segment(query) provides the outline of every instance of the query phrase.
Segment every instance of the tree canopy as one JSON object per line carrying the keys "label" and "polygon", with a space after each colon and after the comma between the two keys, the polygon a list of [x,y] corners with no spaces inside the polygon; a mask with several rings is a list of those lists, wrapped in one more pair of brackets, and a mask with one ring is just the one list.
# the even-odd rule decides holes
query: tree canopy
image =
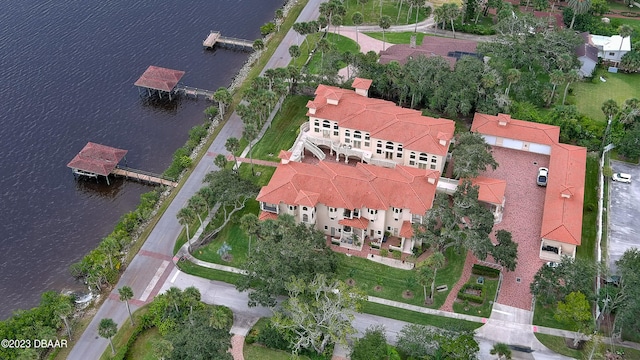
{"label": "tree canopy", "polygon": [[594,264],[586,260],[578,258],[574,260],[568,257],[564,257],[557,267],[546,266],[542,266],[535,275],[533,281],[530,285],[530,292],[540,301],[544,304],[554,304],[563,299],[571,292],[581,292],[589,299],[594,299],[595,295],[593,289],[593,279],[595,278],[597,269]]}
{"label": "tree canopy", "polygon": [[337,256],[327,245],[325,236],[322,232],[302,224],[295,224],[292,217],[287,215],[282,215],[277,219],[260,222],[249,230],[249,234],[258,240],[254,242],[249,259],[241,266],[249,274],[240,279],[237,285],[238,290],[243,291],[250,289],[249,298],[249,305],[254,306],[258,305],[269,306],[275,305],[275,297],[285,293],[285,285],[292,275],[307,282],[312,280],[316,274],[326,274],[330,276],[335,273],[337,266]]}
{"label": "tree canopy", "polygon": [[454,148],[452,152],[452,156],[454,160],[454,175],[458,178],[474,178],[486,170],[488,166],[494,170],[499,166],[491,152],[491,146],[485,142],[484,138],[479,133],[471,132],[465,132],[458,137]]}
{"label": "tree canopy", "polygon": [[512,240],[512,236],[511,233],[505,230],[498,230],[496,233],[496,238],[498,242],[494,247],[491,252],[492,255],[496,262],[502,266],[509,271],[514,271],[517,265],[517,254],[518,244]]}
{"label": "tree canopy", "polygon": [[330,280],[323,274],[318,274],[310,282],[306,279],[292,276],[285,286],[289,296],[282,304],[281,310],[276,311],[272,319],[273,326],[281,332],[288,334],[294,353],[298,353],[302,349],[311,350],[323,355],[328,345],[339,343],[346,347],[348,338],[356,332],[352,325],[354,318],[354,312],[359,312],[366,299],[365,293],[338,280]]}
{"label": "tree canopy", "polygon": [[476,359],[479,347],[473,336],[473,332],[465,331],[461,332],[426,326],[413,324],[409,324],[404,327],[398,336],[397,347],[399,350],[412,358],[432,358],[455,359]]}

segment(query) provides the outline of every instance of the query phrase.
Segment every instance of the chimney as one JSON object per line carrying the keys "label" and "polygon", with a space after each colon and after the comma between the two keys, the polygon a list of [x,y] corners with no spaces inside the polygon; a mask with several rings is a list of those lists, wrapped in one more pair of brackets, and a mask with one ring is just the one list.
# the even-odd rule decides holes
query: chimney
{"label": "chimney", "polygon": [[506,114],[499,114],[497,115],[498,121],[498,125],[501,126],[506,127],[508,123],[509,123],[511,119],[510,115]]}

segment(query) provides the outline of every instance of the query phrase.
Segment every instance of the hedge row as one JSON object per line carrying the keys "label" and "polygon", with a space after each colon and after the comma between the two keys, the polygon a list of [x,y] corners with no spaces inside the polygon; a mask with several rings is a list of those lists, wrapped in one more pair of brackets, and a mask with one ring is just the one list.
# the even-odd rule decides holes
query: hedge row
{"label": "hedge row", "polygon": [[203,138],[207,136],[210,125],[210,122],[206,122],[201,125],[194,126],[189,132],[189,138],[185,144],[174,152],[173,157],[173,161],[167,170],[162,174],[167,178],[175,180],[179,177],[183,170],[191,166],[192,162],[190,156],[195,148],[199,145]]}
{"label": "hedge row", "polygon": [[481,276],[492,277],[490,278],[495,278],[499,277],[500,271],[496,269],[481,265],[475,264],[474,264],[472,268],[472,274]]}
{"label": "hedge row", "polygon": [[[485,293],[481,284],[474,284],[468,283],[463,285],[457,296],[461,300],[467,300],[474,303],[481,304],[484,302],[485,297]],[[464,293],[467,289],[481,290],[481,296]]]}
{"label": "hedge row", "polygon": [[112,359],[115,360],[123,360],[128,358],[129,352],[135,342],[140,334],[145,331],[153,327],[152,315],[146,314],[137,319],[137,323],[134,329],[132,334],[127,341],[125,345],[119,348],[115,354]]}

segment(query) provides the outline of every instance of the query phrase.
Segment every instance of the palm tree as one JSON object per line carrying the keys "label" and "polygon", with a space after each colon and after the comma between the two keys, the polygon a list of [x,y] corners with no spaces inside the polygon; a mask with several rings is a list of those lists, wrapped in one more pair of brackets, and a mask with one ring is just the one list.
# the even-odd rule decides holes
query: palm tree
{"label": "palm tree", "polygon": [[213,120],[218,114],[219,110],[218,108],[212,105],[212,106],[207,107],[204,111],[205,114],[209,120]]}
{"label": "palm tree", "polygon": [[214,165],[215,165],[220,169],[224,169],[228,163],[228,161],[226,157],[222,154],[218,154],[214,159]]}
{"label": "palm tree", "polygon": [[112,354],[115,354],[115,349],[112,341],[112,337],[117,333],[117,325],[112,319],[108,318],[103,318],[100,322],[98,329],[99,336],[108,339],[112,350]]}
{"label": "palm tree", "polygon": [[445,27],[445,23],[447,19],[446,16],[446,7],[442,6],[438,7],[434,10],[434,19],[436,23],[437,24],[441,22],[442,24],[442,28],[444,31]]}
{"label": "palm tree", "polygon": [[379,26],[382,28],[383,32],[383,51],[384,51],[386,43],[385,38],[385,31],[390,28],[392,19],[387,15],[385,15],[380,18],[379,22]]}
{"label": "palm tree", "polygon": [[237,138],[233,137],[228,137],[225,143],[225,149],[230,152],[233,156],[234,160],[233,170],[237,172],[237,159],[235,153],[239,150],[240,144],[239,140]]}
{"label": "palm tree", "polygon": [[130,306],[128,301],[132,299],[134,295],[131,287],[127,286],[123,286],[122,288],[118,289],[119,295],[119,300],[125,302],[129,315],[132,327],[134,325],[134,321],[131,313]]}
{"label": "palm tree", "polygon": [[618,105],[616,101],[612,99],[608,99],[608,100],[604,102],[601,108],[602,111],[606,117],[609,123],[611,122],[613,118],[619,111],[620,110]]}
{"label": "palm tree", "polygon": [[189,224],[193,222],[194,219],[195,221],[195,214],[192,209],[188,207],[183,207],[185,208],[180,209],[177,215],[180,224],[184,226],[186,230],[186,233],[187,241],[189,245],[189,252],[191,249],[191,241],[189,231]]}
{"label": "palm tree", "polygon": [[505,91],[505,95],[508,96],[509,94],[511,85],[518,82],[520,78],[521,74],[519,70],[515,68],[512,68],[508,70],[507,69],[506,76],[508,83],[508,85]]}
{"label": "palm tree", "polygon": [[573,11],[573,15],[572,20],[570,24],[570,29],[572,29],[575,21],[576,15],[585,13],[590,9],[591,5],[591,0],[569,0],[568,5]]}
{"label": "palm tree", "polygon": [[426,305],[428,299],[426,290],[427,286],[431,283],[433,274],[427,267],[423,266],[422,267],[418,267],[416,272],[415,274],[417,282],[423,287],[424,295],[424,302]]}
{"label": "palm tree", "polygon": [[276,20],[277,32],[279,32],[280,28],[284,15],[283,10],[280,8],[275,11],[274,18]]}
{"label": "palm tree", "polygon": [[431,282],[431,289],[430,300],[434,300],[433,299],[435,288],[435,282],[438,269],[442,268],[445,264],[446,261],[444,255],[440,252],[435,252],[425,260],[421,265],[432,271]]}
{"label": "palm tree", "polygon": [[252,151],[253,141],[258,137],[259,131],[255,123],[254,122],[250,122],[245,124],[243,132],[243,137],[249,142],[250,152],[249,150],[250,158],[252,175],[254,175],[255,177],[254,164],[253,166]]}
{"label": "palm tree", "polygon": [[562,104],[563,105],[565,105],[566,98],[570,84],[579,80],[580,78],[578,73],[576,69],[571,69],[568,73],[564,74],[564,79],[567,83],[565,88],[564,93]]}
{"label": "palm tree", "polygon": [[263,49],[264,49],[265,45],[263,40],[261,39],[255,39],[252,46],[255,51],[259,51]]}
{"label": "palm tree", "polygon": [[250,257],[252,235],[258,230],[259,226],[258,227],[259,220],[255,214],[248,213],[243,215],[240,221],[240,225],[242,230],[246,232],[249,238],[248,249],[248,256]]}
{"label": "palm tree", "polygon": [[189,199],[187,204],[189,208],[191,208],[194,212],[199,220],[200,224],[200,226],[203,226],[203,221],[201,215],[207,208],[208,207],[207,203],[203,197],[200,194],[196,193]]}
{"label": "palm tree", "polygon": [[324,57],[324,53],[330,49],[331,48],[331,44],[327,39],[323,37],[318,41],[316,45],[318,50],[320,50],[321,54],[321,69],[324,69],[323,62]]}
{"label": "palm tree", "polygon": [[630,26],[628,24],[624,24],[618,27],[618,32],[622,39],[621,40],[619,49],[618,54],[620,56],[620,60],[618,60],[618,64],[620,61],[622,56],[620,54],[621,50],[624,40],[626,37],[630,37],[633,33],[634,29]]}
{"label": "palm tree", "polygon": [[293,45],[289,47],[289,52],[290,56],[294,59],[294,61],[302,54],[298,45]]}
{"label": "palm tree", "polygon": [[415,25],[414,29],[414,33],[417,33],[418,18],[419,14],[420,6],[423,5],[424,5],[424,0],[409,0],[409,3],[413,6],[415,6],[416,12]]}
{"label": "palm tree", "polygon": [[498,355],[498,360],[503,359],[508,359],[508,360],[512,359],[512,354],[511,350],[507,344],[503,343],[496,343],[490,351],[491,356],[492,355]]}
{"label": "palm tree", "polygon": [[227,104],[231,103],[232,99],[231,93],[230,93],[228,89],[224,87],[220,87],[213,95],[213,99],[218,102],[219,107],[221,116],[222,115],[223,117],[225,113],[225,108]]}
{"label": "palm tree", "polygon": [[227,313],[224,308],[225,307],[219,306],[214,306],[210,311],[209,322],[209,326],[215,329],[223,329],[230,325],[230,319]]}
{"label": "palm tree", "polygon": [[172,287],[166,291],[164,295],[165,295],[169,304],[174,306],[176,314],[177,315],[181,314],[180,313],[178,303],[181,299],[182,295],[182,291],[178,288],[176,287]]}
{"label": "palm tree", "polygon": [[449,20],[451,25],[454,39],[456,38],[455,35],[454,21],[460,16],[460,9],[458,5],[454,3],[448,3],[441,6],[445,8],[444,12],[446,20]]}
{"label": "palm tree", "polygon": [[403,0],[400,0],[399,8],[397,16],[396,23],[398,23],[403,3]]}
{"label": "palm tree", "polygon": [[358,26],[362,24],[364,19],[363,20],[363,16],[361,12],[354,12],[351,19],[356,28],[356,41],[359,46],[358,37]]}

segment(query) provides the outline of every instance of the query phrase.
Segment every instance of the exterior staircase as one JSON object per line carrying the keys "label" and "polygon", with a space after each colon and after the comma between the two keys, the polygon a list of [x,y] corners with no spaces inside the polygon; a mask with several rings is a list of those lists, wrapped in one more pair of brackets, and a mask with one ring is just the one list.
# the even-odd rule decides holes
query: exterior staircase
{"label": "exterior staircase", "polygon": [[309,151],[320,160],[324,160],[326,156],[326,155],[317,145],[312,142],[307,138],[305,138],[304,141],[304,148]]}

